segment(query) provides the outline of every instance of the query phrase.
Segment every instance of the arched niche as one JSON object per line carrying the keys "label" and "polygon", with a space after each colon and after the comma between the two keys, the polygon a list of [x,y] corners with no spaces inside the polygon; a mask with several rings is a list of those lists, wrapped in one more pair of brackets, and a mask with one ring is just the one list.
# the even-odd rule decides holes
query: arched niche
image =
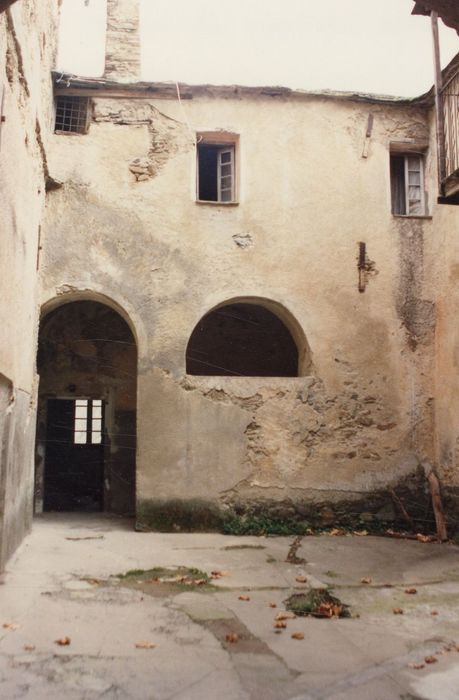
{"label": "arched niche", "polygon": [[275,301],[254,297],[232,299],[218,304],[201,318],[191,333],[186,350],[186,372],[191,375],[234,376],[269,376],[286,377],[301,376],[309,373],[311,364],[309,347],[300,325],[285,307]]}

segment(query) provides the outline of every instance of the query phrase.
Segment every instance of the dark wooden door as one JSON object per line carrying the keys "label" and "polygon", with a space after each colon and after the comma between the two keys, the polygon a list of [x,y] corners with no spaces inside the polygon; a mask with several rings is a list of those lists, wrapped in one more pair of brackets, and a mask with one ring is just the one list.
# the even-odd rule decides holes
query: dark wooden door
{"label": "dark wooden door", "polygon": [[103,402],[83,399],[49,399],[47,403],[47,428],[44,479],[44,511],[78,511],[87,512],[103,510],[104,455],[103,450]]}

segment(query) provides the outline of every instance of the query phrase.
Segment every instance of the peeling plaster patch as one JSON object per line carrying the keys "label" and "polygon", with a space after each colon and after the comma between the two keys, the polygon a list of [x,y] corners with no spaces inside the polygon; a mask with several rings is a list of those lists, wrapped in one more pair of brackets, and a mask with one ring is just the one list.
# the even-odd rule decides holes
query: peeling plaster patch
{"label": "peeling plaster patch", "polygon": [[399,286],[397,296],[397,312],[406,331],[409,346],[412,351],[416,350],[419,344],[430,342],[434,330],[436,317],[435,305],[431,300],[422,299],[424,270],[424,239],[422,222],[414,220],[398,221],[399,233],[400,257],[400,269]]}
{"label": "peeling plaster patch", "polygon": [[302,489],[305,467],[313,473],[327,460],[330,468],[323,477],[325,488],[334,489],[339,482],[343,484],[356,471],[352,463],[358,463],[360,475],[355,484],[358,489],[365,489],[370,478],[375,487],[385,480],[384,470],[377,466],[400,448],[401,433],[398,416],[386,402],[385,397],[369,395],[370,386],[360,384],[351,363],[341,360],[345,375],[354,381],[344,382],[344,390],[338,394],[328,392],[321,380],[315,377],[298,378],[288,387],[278,384],[277,378],[267,378],[255,387],[251,378],[227,378],[223,381],[198,378],[191,384],[185,377],[178,384],[186,391],[195,391],[209,401],[235,405],[248,413],[244,436],[246,443],[244,462],[251,475],[225,492],[225,497],[250,498],[254,488],[288,497],[296,489]]}
{"label": "peeling plaster patch", "polygon": [[236,245],[240,248],[245,249],[253,247],[254,243],[253,237],[249,234],[236,234],[232,236],[232,237]]}
{"label": "peeling plaster patch", "polygon": [[58,287],[56,287],[56,296],[58,296],[77,292],[82,291],[80,288],[67,284],[65,284]]}
{"label": "peeling plaster patch", "polygon": [[133,173],[137,181],[141,181],[149,179],[153,173],[151,164],[148,158],[144,157],[145,158],[138,158],[134,159],[129,166],[129,170]]}
{"label": "peeling plaster patch", "polygon": [[117,125],[130,125],[134,126],[147,125],[150,139],[150,148],[146,155],[135,158],[129,165],[129,169],[135,176],[137,181],[145,181],[157,175],[170,158],[181,152],[185,152],[194,147],[194,141],[190,135],[189,128],[183,123],[166,116],[151,104],[145,103],[139,105],[126,100],[95,100],[94,111],[94,122],[111,122]]}

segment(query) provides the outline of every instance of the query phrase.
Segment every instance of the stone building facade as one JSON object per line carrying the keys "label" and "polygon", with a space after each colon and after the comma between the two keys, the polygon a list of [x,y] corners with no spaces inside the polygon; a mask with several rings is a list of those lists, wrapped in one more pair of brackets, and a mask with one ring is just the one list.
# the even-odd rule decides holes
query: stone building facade
{"label": "stone building facade", "polygon": [[[74,350],[78,357],[66,362],[59,385],[52,342],[42,372],[54,375],[49,387],[43,382],[42,433],[46,438],[46,401],[59,395],[70,400],[67,387],[88,400],[103,399],[109,424],[103,500],[124,502],[115,492],[135,483],[137,526],[142,527],[216,527],[230,519],[270,518],[333,523],[364,513],[367,520],[392,522],[401,515],[396,500],[401,496],[419,524],[430,518],[423,464],[437,465],[447,494],[453,496],[458,482],[451,445],[440,436],[438,420],[441,403],[438,334],[439,248],[441,236],[452,236],[458,221],[456,208],[437,205],[433,111],[431,96],[410,100],[351,94],[294,92],[288,89],[170,85],[132,81],[137,62],[131,23],[125,33],[130,50],[119,47],[118,73],[112,49],[108,76],[99,80],[56,75],[57,102],[72,98],[89,111],[83,134],[59,130],[52,138],[50,161],[54,180],[62,185],[49,194],[40,274],[44,315],[61,307],[61,335],[72,325],[63,312],[84,301],[107,305],[127,322],[136,351],[137,403],[132,397],[118,411],[114,376],[101,385],[101,350],[95,345]],[[289,352],[271,324],[277,318],[295,347],[294,371],[276,364],[276,352],[286,357]],[[118,478],[117,455],[137,440],[137,460],[128,479],[124,457],[124,480]],[[271,358],[260,370],[253,355],[262,363],[262,344],[270,346]],[[250,325],[264,337],[256,351]],[[126,12],[128,5],[112,2],[111,11]],[[81,353],[92,357],[82,370]]]}
{"label": "stone building facade", "polygon": [[[458,482],[458,443],[456,294],[458,207],[437,204],[435,123],[431,94],[412,100],[345,93],[309,93],[279,88],[195,86],[139,82],[137,21],[128,2],[109,0],[106,75],[100,79],[54,74],[56,121],[46,134],[47,194],[40,243],[38,294],[31,288],[31,310],[42,309],[38,353],[39,392],[35,486],[36,510],[99,510],[136,514],[137,528],[188,529],[271,527],[352,523],[388,527],[406,521],[406,510],[418,529],[429,527],[433,516],[424,472],[433,466],[441,480],[450,526],[456,526]],[[32,394],[34,343],[23,360]],[[28,493],[23,510],[30,514],[32,471],[26,460]]]}

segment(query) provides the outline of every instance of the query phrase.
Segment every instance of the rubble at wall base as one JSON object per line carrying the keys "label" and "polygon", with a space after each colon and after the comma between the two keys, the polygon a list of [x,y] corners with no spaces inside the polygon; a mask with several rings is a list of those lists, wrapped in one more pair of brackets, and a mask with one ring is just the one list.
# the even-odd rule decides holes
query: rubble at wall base
{"label": "rubble at wall base", "polygon": [[[435,520],[427,484],[422,471],[418,469],[395,484],[369,493],[352,492],[345,498],[333,496],[317,498],[312,496],[293,499],[241,499],[234,497],[224,502],[201,499],[143,499],[137,502],[137,531],[190,532],[220,532],[237,535],[276,535],[307,534],[308,529],[330,529],[338,527],[353,531],[364,531],[370,534],[380,534],[388,530],[430,534],[435,533]],[[452,536],[459,528],[458,508],[459,500],[459,488],[445,488],[443,493],[449,531]]]}

